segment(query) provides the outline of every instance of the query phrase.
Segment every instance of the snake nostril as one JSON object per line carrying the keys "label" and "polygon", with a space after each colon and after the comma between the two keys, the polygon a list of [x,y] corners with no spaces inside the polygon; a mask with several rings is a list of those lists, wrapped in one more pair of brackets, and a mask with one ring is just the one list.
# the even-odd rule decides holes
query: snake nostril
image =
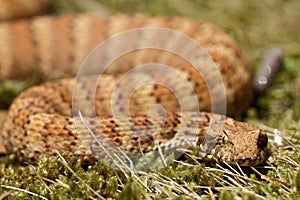
{"label": "snake nostril", "polygon": [[257,146],[258,148],[263,150],[264,149],[267,147],[268,142],[268,138],[266,133],[264,132],[266,131],[260,130],[259,137],[257,141]]}

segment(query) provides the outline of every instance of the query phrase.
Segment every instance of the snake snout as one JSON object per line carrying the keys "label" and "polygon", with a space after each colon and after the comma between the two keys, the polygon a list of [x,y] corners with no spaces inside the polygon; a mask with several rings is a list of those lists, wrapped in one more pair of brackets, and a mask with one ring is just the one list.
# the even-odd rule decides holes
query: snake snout
{"label": "snake snout", "polygon": [[248,124],[241,122],[235,122],[230,119],[225,122],[223,132],[219,136],[217,142],[214,143],[215,145],[211,150],[208,157],[212,158],[218,162],[225,162],[231,165],[236,165],[247,166],[252,165],[250,166],[258,165],[264,162],[266,158],[266,151],[268,140],[266,132],[258,127],[252,124]]}

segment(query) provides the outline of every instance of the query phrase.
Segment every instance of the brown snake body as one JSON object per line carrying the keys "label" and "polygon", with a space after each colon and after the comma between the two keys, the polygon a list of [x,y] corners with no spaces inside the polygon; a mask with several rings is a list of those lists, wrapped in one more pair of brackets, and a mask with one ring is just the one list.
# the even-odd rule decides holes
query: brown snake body
{"label": "brown snake body", "polygon": [[[123,72],[137,65],[154,62],[172,66],[179,72],[185,76],[187,81],[191,84],[199,102],[200,111],[211,111],[210,95],[204,80],[190,65],[187,61],[162,50],[149,49],[144,51],[131,52],[112,63],[107,73],[112,75],[103,75],[96,91],[95,99],[97,118],[87,118],[87,122],[91,127],[96,135],[108,142],[120,147],[127,152],[145,152],[159,148],[183,147],[190,148],[185,144],[191,144],[205,148],[205,144],[201,144],[208,134],[215,142],[207,157],[211,157],[220,162],[225,161],[230,164],[255,165],[262,163],[265,159],[265,152],[267,144],[267,138],[266,133],[254,125],[237,121],[221,115],[204,112],[197,113],[189,112],[180,113],[180,106],[174,94],[164,86],[157,84],[147,85],[135,90],[129,101],[130,114],[133,115],[130,126],[122,116],[111,117],[110,101],[114,89]],[[0,68],[1,72],[0,80],[18,78],[27,76],[32,66],[39,66],[42,73],[58,76],[74,75],[85,57],[95,45],[115,34],[130,29],[142,27],[161,27],[176,30],[192,38],[204,48],[216,63],[222,76],[226,92],[227,112],[230,116],[243,113],[251,100],[251,72],[242,52],[231,38],[219,29],[209,24],[181,18],[172,18],[118,15],[102,17],[88,15],[66,16],[38,17],[31,20],[23,20],[12,22],[4,22],[0,24]],[[69,156],[76,156],[87,162],[92,162],[101,152],[90,138],[85,141],[92,148],[88,149],[83,144],[77,132],[82,129],[75,127],[74,120],[72,116],[72,93],[74,85],[74,79],[63,79],[33,87],[23,92],[12,104],[2,129],[1,133],[8,151],[15,153],[27,161],[35,161],[43,154],[51,156],[58,152],[69,152]],[[150,118],[147,114],[152,105],[158,103],[163,105],[167,112],[165,124],[159,117]],[[110,51],[128,43],[136,43],[146,38],[142,34],[133,40],[108,47],[104,57],[109,57]],[[221,119],[225,120],[221,130],[217,130],[213,133],[207,131],[209,126]],[[185,94],[185,89],[178,89],[185,98],[184,103],[189,104],[189,94]],[[181,88],[181,82],[171,78],[165,82],[174,82]],[[145,127],[152,124],[151,120],[156,121],[159,126],[152,126],[146,131]],[[89,89],[88,81],[81,85],[84,92]],[[164,78],[162,73],[154,76]],[[86,95],[83,100],[90,99]],[[118,99],[126,98],[121,95]],[[143,79],[142,75],[136,79]],[[184,131],[177,131],[182,127]],[[213,87],[218,88],[218,84]],[[193,131],[197,127],[197,132]]]}

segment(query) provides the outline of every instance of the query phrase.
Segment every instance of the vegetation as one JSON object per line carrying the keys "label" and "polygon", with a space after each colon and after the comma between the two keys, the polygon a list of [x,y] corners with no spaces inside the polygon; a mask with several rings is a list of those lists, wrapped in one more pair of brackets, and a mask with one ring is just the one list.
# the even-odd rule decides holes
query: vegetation
{"label": "vegetation", "polygon": [[[300,199],[300,143],[299,139],[300,131],[300,57],[299,38],[300,1],[282,0],[243,0],[220,1],[190,0],[147,0],[143,1],[135,0],[90,0],[86,1],[74,0],[63,1],[53,0],[55,4],[54,8],[56,12],[83,12],[98,9],[105,13],[126,12],[141,12],[153,15],[184,16],[209,21],[218,25],[235,38],[247,53],[254,70],[258,66],[264,51],[273,47],[280,47],[285,54],[284,67],[266,93],[257,98],[255,104],[249,109],[245,120],[257,124],[268,131],[270,156],[266,164],[255,168],[251,167],[242,168],[216,164],[206,164],[200,163],[191,156],[186,156],[184,160],[174,162],[166,167],[153,172],[146,172],[135,170],[124,171],[117,169],[112,169],[99,162],[89,166],[81,166],[78,160],[64,160],[63,155],[56,158],[43,158],[35,165],[19,163],[13,155],[8,155],[0,157],[0,199],[29,199],[33,198],[66,199],[160,199],[246,199]],[[8,91],[12,94],[22,86],[18,86],[15,90],[7,83],[9,89],[0,89],[2,96]]]}

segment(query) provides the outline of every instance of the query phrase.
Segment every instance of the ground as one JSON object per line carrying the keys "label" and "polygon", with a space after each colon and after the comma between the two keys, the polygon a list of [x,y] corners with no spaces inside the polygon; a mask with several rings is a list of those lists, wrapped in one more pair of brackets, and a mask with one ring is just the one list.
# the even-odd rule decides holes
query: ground
{"label": "ground", "polygon": [[[261,96],[257,98],[253,106],[249,108],[245,120],[256,124],[268,131],[270,156],[265,166],[253,168],[234,168],[224,165],[207,165],[199,163],[191,157],[186,158],[158,171],[146,173],[139,171],[124,172],[111,169],[99,163],[89,166],[81,166],[77,160],[66,161],[61,157],[49,159],[43,158],[35,165],[16,163],[16,159],[13,155],[1,156],[0,161],[0,199],[7,197],[10,199],[39,198],[35,196],[41,194],[40,198],[59,199],[115,198],[120,199],[216,199],[298,199],[300,194],[300,154],[299,150],[300,118],[300,74],[298,70],[300,62],[300,28],[299,24],[300,14],[300,1],[282,0],[243,0],[220,1],[172,0],[148,0],[144,1],[134,0],[116,0],[106,1],[102,0],[74,1],[62,1],[55,0],[55,12],[82,12],[94,10],[100,10],[104,12],[140,12],[154,15],[183,16],[209,21],[221,27],[238,41],[241,47],[247,54],[254,71],[258,66],[264,51],[274,47],[280,47],[284,53],[284,68],[277,76],[271,87]],[[24,85],[13,89],[9,82],[0,88],[0,92],[14,96]],[[283,138],[282,145],[274,142],[274,134],[276,130]],[[2,105],[8,104],[9,100],[5,100]]]}

